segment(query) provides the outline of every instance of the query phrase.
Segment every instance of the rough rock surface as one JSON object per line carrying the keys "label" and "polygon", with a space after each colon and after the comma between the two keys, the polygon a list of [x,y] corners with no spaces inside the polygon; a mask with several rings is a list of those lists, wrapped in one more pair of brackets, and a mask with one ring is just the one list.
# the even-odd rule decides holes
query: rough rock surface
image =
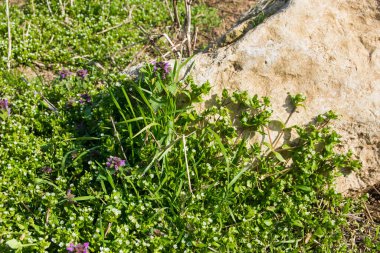
{"label": "rough rock surface", "polygon": [[380,181],[380,2],[376,0],[325,0],[321,1],[309,0],[291,0],[288,6],[266,20],[254,29],[250,30],[236,42],[211,52],[198,54],[192,59],[195,63],[191,76],[200,83],[208,80],[213,85],[212,94],[220,94],[223,88],[230,90],[247,90],[251,94],[257,94],[270,97],[276,117],[283,120],[288,116],[284,103],[288,91],[292,94],[301,93],[307,95],[306,110],[294,115],[290,124],[308,122],[317,115],[332,109],[342,116],[335,124],[336,129],[343,139],[343,150],[351,149],[364,165],[360,172],[343,176],[337,180],[337,190],[344,193],[350,190],[361,190]]}

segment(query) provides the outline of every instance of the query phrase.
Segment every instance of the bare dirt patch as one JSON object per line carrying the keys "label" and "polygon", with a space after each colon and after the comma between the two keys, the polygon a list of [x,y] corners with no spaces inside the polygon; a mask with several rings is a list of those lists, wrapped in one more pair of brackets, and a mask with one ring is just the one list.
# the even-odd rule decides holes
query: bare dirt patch
{"label": "bare dirt patch", "polygon": [[25,76],[25,78],[29,79],[33,79],[38,77],[42,77],[44,80],[49,82],[55,79],[57,75],[52,71],[48,70],[41,69],[37,69],[26,66],[20,66],[16,69]]}
{"label": "bare dirt patch", "polygon": [[11,0],[8,2],[12,5],[16,5],[21,6],[25,4],[26,2],[26,0]]}
{"label": "bare dirt patch", "polygon": [[207,34],[200,34],[200,42],[205,42],[207,43],[214,42],[234,25],[240,17],[259,1],[257,0],[203,0],[206,4],[217,9],[218,9],[218,13],[221,18],[221,24],[217,27],[213,29]]}

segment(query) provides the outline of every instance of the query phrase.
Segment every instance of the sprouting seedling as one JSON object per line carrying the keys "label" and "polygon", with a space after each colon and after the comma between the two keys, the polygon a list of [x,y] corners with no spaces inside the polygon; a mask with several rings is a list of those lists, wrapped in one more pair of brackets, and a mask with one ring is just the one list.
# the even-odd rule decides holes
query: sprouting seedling
{"label": "sprouting seedling", "polygon": [[292,113],[296,111],[297,108],[301,107],[305,107],[303,103],[306,99],[306,97],[302,94],[291,95],[288,93],[290,100],[290,102],[293,108],[292,111]]}
{"label": "sprouting seedling", "polygon": [[317,116],[316,119],[316,123],[318,124],[319,128],[320,129],[324,127],[332,120],[334,120],[338,118],[338,115],[334,112],[330,110],[330,111],[327,112],[323,114]]}

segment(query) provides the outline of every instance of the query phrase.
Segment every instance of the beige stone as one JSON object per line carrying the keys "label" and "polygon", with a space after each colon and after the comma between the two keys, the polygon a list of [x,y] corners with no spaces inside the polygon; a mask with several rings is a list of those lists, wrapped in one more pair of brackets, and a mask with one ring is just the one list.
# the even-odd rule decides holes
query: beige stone
{"label": "beige stone", "polygon": [[246,90],[251,94],[270,96],[275,114],[274,118],[285,120],[288,115],[283,105],[288,91],[292,94],[301,93],[307,95],[306,110],[302,110],[292,118],[290,124],[308,123],[313,117],[332,109],[342,117],[333,125],[342,137],[343,143],[341,150],[351,149],[364,165],[360,172],[347,175],[337,179],[337,190],[346,194],[349,190],[361,190],[380,181],[380,18],[379,1],[373,0],[292,0],[285,9],[272,16],[231,44],[207,53],[200,53],[193,58],[195,64],[191,74],[198,83],[209,81],[213,85],[211,94],[220,94],[223,88],[230,90]]}

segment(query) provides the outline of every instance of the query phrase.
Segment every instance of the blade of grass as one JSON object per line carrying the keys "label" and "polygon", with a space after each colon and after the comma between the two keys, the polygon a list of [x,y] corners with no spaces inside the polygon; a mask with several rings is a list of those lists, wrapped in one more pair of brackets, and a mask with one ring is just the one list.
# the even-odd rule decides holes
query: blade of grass
{"label": "blade of grass", "polygon": [[132,113],[134,118],[136,118],[136,114],[135,113],[132,105],[128,95],[124,88],[125,87],[122,87],[122,91],[127,101],[129,108],[130,109]]}
{"label": "blade of grass", "polygon": [[210,128],[207,129],[207,130],[212,133],[215,138],[216,141],[220,148],[223,155],[225,159],[226,165],[226,169],[228,173],[228,180],[229,182],[230,172],[230,162],[227,155],[226,149],[223,144],[219,135]]}
{"label": "blade of grass", "polygon": [[119,104],[114,95],[110,90],[109,92],[114,103],[122,117],[123,117],[124,121],[127,121],[127,119],[121,108],[120,104]]}
{"label": "blade of grass", "polygon": [[[182,137],[180,137],[178,138],[170,144],[164,148],[161,152],[157,152],[150,163],[148,165],[144,170],[142,173],[142,176],[149,170],[156,161],[160,161],[171,149],[172,147],[182,139]],[[195,131],[187,135],[185,136],[187,137],[195,133]]]}
{"label": "blade of grass", "polygon": [[80,197],[76,197],[72,198],[72,201],[82,201],[96,199],[96,197],[94,196],[78,196]]}
{"label": "blade of grass", "polygon": [[142,88],[140,87],[136,87],[136,89],[140,95],[143,100],[150,110],[152,115],[154,115],[154,111],[150,103],[146,97],[144,93]]}
{"label": "blade of grass", "polygon": [[233,184],[249,169],[251,168],[251,166],[247,166],[245,167],[241,170],[240,171],[230,182],[227,187],[227,189],[230,189]]}
{"label": "blade of grass", "polygon": [[187,153],[186,140],[185,135],[182,135],[183,145],[183,149],[185,160],[186,169],[188,180],[189,190],[193,196],[193,193],[191,183],[189,168],[188,163],[187,157]]}
{"label": "blade of grass", "polygon": [[98,148],[102,146],[96,146],[92,148],[86,150],[80,154],[74,159],[72,163],[74,163],[82,157],[89,153],[89,152]]}
{"label": "blade of grass", "polygon": [[151,123],[149,124],[142,129],[131,138],[135,138],[136,137],[150,128],[154,126],[159,125],[158,123]]}

